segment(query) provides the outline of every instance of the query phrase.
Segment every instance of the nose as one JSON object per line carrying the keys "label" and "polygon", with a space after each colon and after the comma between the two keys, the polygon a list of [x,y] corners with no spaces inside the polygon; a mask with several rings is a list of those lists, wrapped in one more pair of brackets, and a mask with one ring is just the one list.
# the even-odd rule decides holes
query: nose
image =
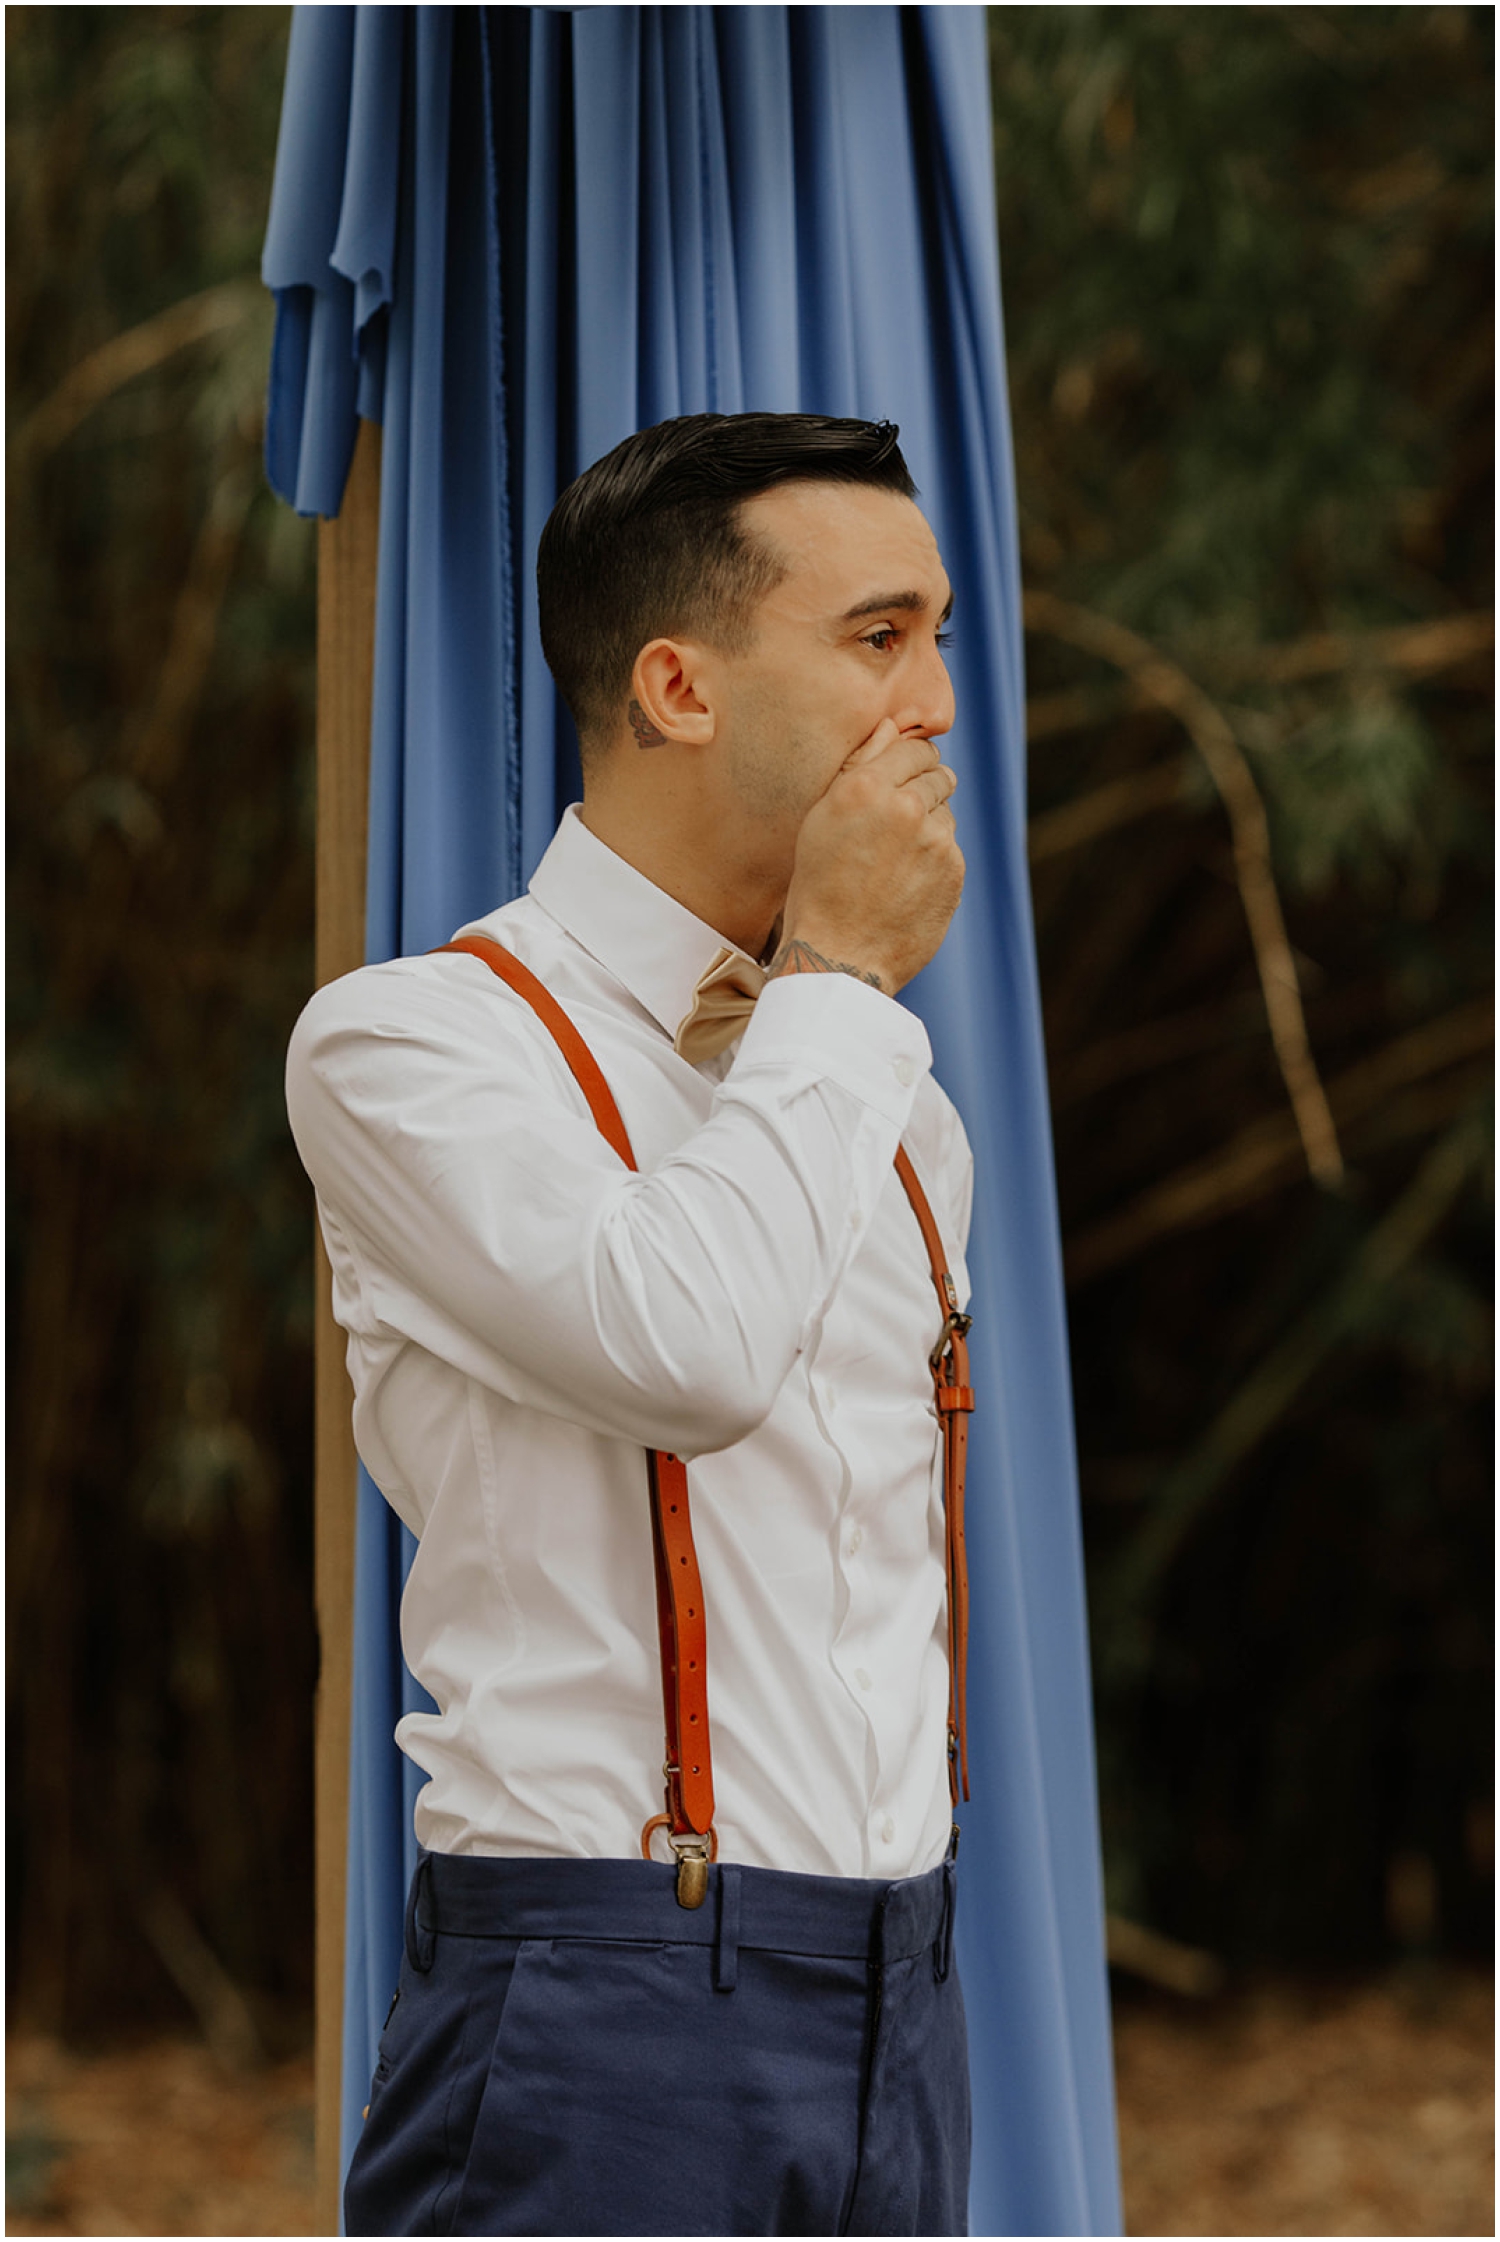
{"label": "nose", "polygon": [[910,676],[908,703],[896,718],[901,730],[924,733],[930,737],[941,736],[951,730],[955,713],[955,699],[947,665],[939,648],[933,643],[924,653],[919,671]]}

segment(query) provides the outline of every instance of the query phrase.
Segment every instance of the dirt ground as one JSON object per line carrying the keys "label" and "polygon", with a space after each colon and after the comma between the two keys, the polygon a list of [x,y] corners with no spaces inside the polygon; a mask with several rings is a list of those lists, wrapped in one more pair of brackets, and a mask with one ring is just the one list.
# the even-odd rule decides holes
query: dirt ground
{"label": "dirt ground", "polygon": [[[1134,2235],[1488,2235],[1493,2233],[1493,2001],[1491,1983],[1475,1975],[1444,1974],[1333,1988],[1282,1981],[1200,2003],[1123,1992],[1116,2003],[1121,2135],[1129,2232]],[[15,2037],[8,2043],[7,2232],[11,2235],[307,2235],[313,2221],[311,2063],[303,2058],[230,2079],[199,2045],[159,2041],[134,2050],[83,2056],[38,2038]]]}
{"label": "dirt ground", "polygon": [[1494,1985],[1485,1977],[1444,1973],[1333,1988],[1283,1981],[1193,2006],[1167,1996],[1116,1996],[1116,2050],[1122,2162],[1128,2231],[1135,2236],[1486,2236],[1494,2234]]}
{"label": "dirt ground", "polygon": [[7,2046],[7,2234],[14,2235],[163,2236],[297,2236],[313,2231],[312,2064],[308,2056],[231,2079],[200,2042],[159,2041],[131,2050],[83,2055],[44,2040],[11,2036]]}

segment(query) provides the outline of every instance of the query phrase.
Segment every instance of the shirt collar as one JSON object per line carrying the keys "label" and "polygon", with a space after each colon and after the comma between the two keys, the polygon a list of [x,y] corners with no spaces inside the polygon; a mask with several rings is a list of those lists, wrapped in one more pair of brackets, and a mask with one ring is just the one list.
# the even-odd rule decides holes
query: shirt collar
{"label": "shirt collar", "polygon": [[583,822],[578,803],[568,808],[528,887],[534,900],[638,1000],[671,1038],[692,1006],[698,982],[720,953],[737,948],[603,843]]}

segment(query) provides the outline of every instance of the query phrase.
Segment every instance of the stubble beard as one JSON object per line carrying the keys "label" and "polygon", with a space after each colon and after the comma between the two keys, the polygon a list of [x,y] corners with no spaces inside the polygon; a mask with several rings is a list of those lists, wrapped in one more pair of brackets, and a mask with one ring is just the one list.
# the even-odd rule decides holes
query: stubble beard
{"label": "stubble beard", "polygon": [[734,829],[724,840],[737,859],[744,880],[776,899],[778,920],[792,876],[798,830],[815,796],[808,785],[805,743],[774,720],[737,730],[729,760]]}
{"label": "stubble beard", "polygon": [[736,709],[728,760],[730,784],[747,840],[752,833],[763,835],[768,845],[786,851],[788,864],[801,823],[821,791],[821,761],[816,743],[800,729],[794,710],[777,694],[763,689],[743,694]]}

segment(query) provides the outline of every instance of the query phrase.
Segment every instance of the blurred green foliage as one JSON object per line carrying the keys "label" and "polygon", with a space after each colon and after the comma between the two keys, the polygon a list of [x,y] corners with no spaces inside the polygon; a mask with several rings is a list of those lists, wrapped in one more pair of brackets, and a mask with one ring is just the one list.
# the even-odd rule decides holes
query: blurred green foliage
{"label": "blurred green foliage", "polygon": [[[1030,645],[1035,884],[1068,1264],[1107,1847],[1115,1907],[1234,1956],[1359,1956],[1478,1942],[1489,1926],[1488,1031],[1491,459],[1491,18],[1475,9],[1004,8],[990,11],[1004,276]],[[280,7],[9,10],[12,1984],[32,2014],[79,2034],[250,1990],[266,2038],[292,2031],[310,1989],[311,1199],[280,1106],[282,1047],[312,977],[312,534],[269,496],[259,474],[269,309],[254,280],[269,188],[288,12]],[[1274,861],[1311,1041],[1349,1167],[1331,1193],[1309,1182],[1267,1026],[1227,823],[1195,751],[1140,674],[1081,651],[1068,617],[1104,617],[1207,695],[1228,725],[1271,816]]]}
{"label": "blurred green foliage", "polygon": [[216,1996],[173,1927],[184,1914],[230,1977],[263,1991],[270,2035],[307,2005],[310,1962],[310,1208],[281,1107],[281,1054],[312,975],[313,534],[269,496],[258,460],[270,307],[256,280],[288,23],[286,9],[31,8],[8,15],[10,450],[9,498],[10,1304],[11,1357],[9,1598],[12,1984],[33,2013],[73,2030],[157,2014],[190,1979],[200,2006]]}
{"label": "blurred green foliage", "polygon": [[[1487,1940],[1491,1901],[1489,1351],[1493,22],[1488,10],[1446,8],[1003,8],[990,11],[1001,251],[1029,615],[1034,872],[1070,1299],[1110,1895],[1119,1911],[1232,1954],[1332,1959]],[[1262,795],[1313,1055],[1328,1086],[1348,1171],[1337,1194],[1308,1181],[1271,1048],[1224,810],[1181,728],[1133,675],[1062,642],[1079,611],[1123,624],[1214,701]]]}

